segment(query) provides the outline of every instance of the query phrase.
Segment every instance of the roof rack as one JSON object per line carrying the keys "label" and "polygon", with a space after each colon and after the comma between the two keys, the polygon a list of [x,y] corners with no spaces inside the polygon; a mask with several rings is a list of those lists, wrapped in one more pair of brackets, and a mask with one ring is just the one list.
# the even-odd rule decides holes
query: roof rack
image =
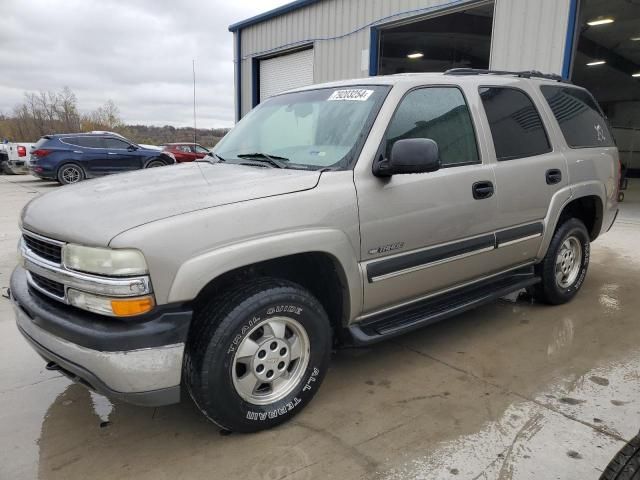
{"label": "roof rack", "polygon": [[516,76],[522,78],[540,78],[566,83],[570,83],[561,76],[556,74],[546,74],[535,70],[523,71],[511,71],[489,70],[483,69],[461,68],[448,69],[444,74],[447,75],[456,75],[460,76],[469,75],[507,75]]}

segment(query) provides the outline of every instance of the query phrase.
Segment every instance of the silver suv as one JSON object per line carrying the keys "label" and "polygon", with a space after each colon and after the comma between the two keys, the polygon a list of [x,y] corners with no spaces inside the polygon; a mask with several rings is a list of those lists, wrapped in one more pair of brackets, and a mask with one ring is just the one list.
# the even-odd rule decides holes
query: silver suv
{"label": "silver suv", "polygon": [[367,345],[428,325],[520,289],[529,289],[540,302],[560,305],[575,296],[586,277],[591,242],[612,226],[617,212],[619,159],[607,122],[592,96],[585,90],[535,72],[499,72],[456,70],[441,74],[415,74],[361,79],[308,87],[272,97],[248,114],[204,161],[120,175],[62,188],[33,200],[22,212],[21,264],[14,272],[10,284],[19,328],[31,345],[56,369],[105,395],[140,405],[161,405],[179,402],[183,386],[205,416],[225,429],[251,433],[286,421],[307,405],[320,386],[335,345]]}

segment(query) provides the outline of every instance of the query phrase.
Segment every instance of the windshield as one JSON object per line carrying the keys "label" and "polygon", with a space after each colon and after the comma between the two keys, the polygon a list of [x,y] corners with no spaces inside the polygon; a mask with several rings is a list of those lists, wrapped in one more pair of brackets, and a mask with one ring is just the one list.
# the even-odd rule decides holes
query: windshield
{"label": "windshield", "polygon": [[289,168],[320,169],[328,168],[347,169],[358,149],[388,90],[387,86],[349,86],[292,93],[273,97],[258,106],[246,116],[225,136],[215,149],[215,153],[226,161],[246,163],[255,160],[279,160]]}

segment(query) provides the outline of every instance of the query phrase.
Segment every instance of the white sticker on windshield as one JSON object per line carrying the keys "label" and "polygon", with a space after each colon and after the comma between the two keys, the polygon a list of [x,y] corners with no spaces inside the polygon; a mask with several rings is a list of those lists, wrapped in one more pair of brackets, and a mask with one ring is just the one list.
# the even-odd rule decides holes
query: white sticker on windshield
{"label": "white sticker on windshield", "polygon": [[328,99],[328,101],[365,101],[373,94],[374,90],[360,89],[345,89],[343,90],[335,90],[332,94]]}

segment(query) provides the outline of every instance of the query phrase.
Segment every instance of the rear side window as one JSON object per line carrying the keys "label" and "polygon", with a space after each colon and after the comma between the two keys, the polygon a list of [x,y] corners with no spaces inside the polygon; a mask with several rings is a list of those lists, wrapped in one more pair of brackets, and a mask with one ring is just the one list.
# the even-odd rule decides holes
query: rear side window
{"label": "rear side window", "polygon": [[442,166],[453,166],[466,164],[479,163],[479,158],[475,134],[469,110],[464,97],[460,90],[454,87],[429,87],[411,91],[405,96],[397,110],[390,124],[386,135],[385,156],[389,158],[392,148],[396,141],[408,138],[419,138],[432,139],[438,144]]}
{"label": "rear side window", "polygon": [[607,122],[595,100],[587,91],[575,88],[541,85],[541,90],[558,122],[567,143],[572,148],[610,147],[615,145],[612,135],[608,127]]}
{"label": "rear side window", "polygon": [[71,145],[77,146],[81,146],[83,145],[79,142],[79,138],[75,137],[64,137],[59,140],[62,141],[64,143]]}
{"label": "rear side window", "polygon": [[83,136],[78,137],[68,138],[61,139],[66,143],[83,147],[90,148],[103,148],[100,137]]}
{"label": "rear side window", "polygon": [[541,118],[533,102],[525,92],[516,88],[494,87],[482,87],[479,92],[488,118],[498,161],[510,160],[540,155],[551,151],[550,143]]}

